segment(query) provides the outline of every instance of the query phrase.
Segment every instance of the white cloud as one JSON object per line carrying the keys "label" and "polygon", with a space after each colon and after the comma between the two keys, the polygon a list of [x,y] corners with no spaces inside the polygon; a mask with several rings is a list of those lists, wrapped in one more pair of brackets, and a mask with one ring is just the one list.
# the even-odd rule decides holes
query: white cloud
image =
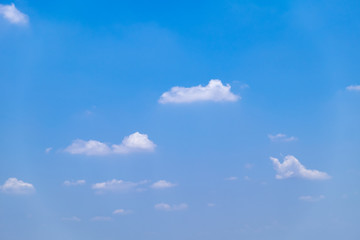
{"label": "white cloud", "polygon": [[316,202],[321,200],[325,198],[325,196],[324,195],[316,196],[312,196],[306,195],[308,196],[301,196],[300,195],[299,200],[309,202]]}
{"label": "white cloud", "polygon": [[275,142],[278,141],[285,142],[289,142],[297,140],[297,138],[292,136],[290,137],[289,137],[286,135],[281,133],[277,133],[279,134],[273,135],[269,134],[268,137],[271,141]]}
{"label": "white cloud", "polygon": [[105,155],[111,153],[111,149],[104,143],[95,140],[83,141],[85,140],[76,139],[78,140],[74,140],[72,144],[65,149],[65,151],[70,153],[73,154],[95,155]]}
{"label": "white cloud", "polygon": [[152,188],[157,189],[162,189],[174,187],[177,185],[170,182],[164,180],[160,180],[156,182],[151,185]]}
{"label": "white cloud", "polygon": [[241,98],[237,95],[236,95],[231,92],[231,87],[229,84],[223,85],[221,81],[217,79],[213,79],[209,81],[208,85],[204,86],[198,85],[198,86],[186,88],[187,87],[172,87],[171,90],[162,94],[158,102],[163,104],[168,103],[187,103],[203,101],[211,101],[215,102],[228,101],[234,102]]}
{"label": "white cloud", "polygon": [[13,3],[9,5],[6,5],[0,4],[0,15],[2,15],[4,19],[5,19],[11,23],[14,24],[27,24],[28,22],[28,16],[18,10]]}
{"label": "white cloud", "polygon": [[66,186],[72,186],[83,185],[87,182],[84,180],[79,180],[73,181],[67,180],[62,183]]}
{"label": "white cloud", "polygon": [[75,216],[71,216],[73,217],[66,217],[62,218],[62,221],[66,221],[79,222],[81,221],[81,219]]}
{"label": "white cloud", "polygon": [[113,214],[116,215],[126,215],[131,213],[133,211],[129,210],[121,209],[117,209],[113,211]]}
{"label": "white cloud", "polygon": [[360,91],[360,85],[351,85],[347,87],[346,86],[346,90],[351,91]]}
{"label": "white cloud", "polygon": [[127,153],[139,151],[152,151],[155,149],[156,145],[150,140],[149,139],[147,134],[142,134],[138,132],[136,132],[124,138],[121,144],[117,145],[112,145],[113,151],[115,153]]}
{"label": "white cloud", "polygon": [[208,203],[207,206],[210,207],[214,207],[217,206],[213,203]]}
{"label": "white cloud", "polygon": [[225,178],[225,180],[230,181],[234,181],[238,179],[238,177],[232,176],[231,177]]}
{"label": "white cloud", "polygon": [[161,203],[157,204],[153,207],[157,210],[166,211],[177,211],[186,210],[188,207],[188,205],[184,203],[178,204],[179,205],[174,204],[176,205],[171,205],[164,203]]}
{"label": "white cloud", "polygon": [[315,180],[322,180],[329,179],[330,177],[327,173],[318,171],[319,170],[311,170],[307,169],[300,163],[298,159],[291,155],[287,155],[284,159],[283,163],[280,163],[278,159],[271,157],[270,158],[273,163],[275,171],[277,172],[276,177],[278,179],[284,179],[293,177],[297,177],[306,179]]}
{"label": "white cloud", "polygon": [[90,156],[93,155],[99,155],[120,154],[124,154],[133,152],[144,151],[152,151],[155,149],[156,145],[149,139],[147,134],[143,134],[137,132],[125,137],[120,145],[113,144],[111,147],[107,144],[99,141],[93,140],[86,141],[78,139],[73,141],[73,143],[64,150],[71,154],[81,154]]}
{"label": "white cloud", "polygon": [[0,186],[0,190],[5,193],[14,194],[29,194],[35,192],[35,189],[33,185],[29,183],[27,183],[17,179],[18,178],[10,178],[6,180],[6,182],[2,185]]}
{"label": "white cloud", "polygon": [[92,187],[97,193],[110,192],[128,192],[134,190],[136,190],[136,188],[148,182],[146,180],[139,182],[134,182],[119,180],[114,179],[110,181],[93,184]]}
{"label": "white cloud", "polygon": [[113,219],[111,217],[101,216],[96,216],[90,219],[92,221],[110,221]]}

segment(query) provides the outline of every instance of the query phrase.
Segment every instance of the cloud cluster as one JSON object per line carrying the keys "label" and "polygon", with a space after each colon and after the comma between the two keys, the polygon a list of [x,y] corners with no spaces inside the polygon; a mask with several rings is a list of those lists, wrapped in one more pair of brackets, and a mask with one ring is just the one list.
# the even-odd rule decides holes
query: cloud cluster
{"label": "cloud cluster", "polygon": [[151,185],[151,188],[158,189],[162,189],[174,187],[176,186],[176,184],[169,182],[165,180],[160,180],[156,182]]}
{"label": "cloud cluster", "polygon": [[113,214],[116,215],[126,215],[132,213],[132,211],[130,210],[121,209],[117,209],[113,211]]}
{"label": "cloud cluster", "polygon": [[13,194],[30,194],[36,191],[33,185],[29,183],[27,183],[17,179],[18,178],[10,178],[6,180],[6,182],[2,185],[0,187],[0,191],[4,193]]}
{"label": "cloud cluster", "polygon": [[289,137],[286,135],[281,133],[277,133],[279,134],[273,135],[269,134],[268,137],[272,142],[289,142],[297,140],[297,138],[292,136],[290,137]]}
{"label": "cloud cluster", "polygon": [[241,96],[236,95],[231,92],[231,87],[229,84],[223,85],[221,81],[222,80],[214,79],[209,81],[208,85],[204,86],[198,85],[198,86],[186,88],[187,87],[172,87],[171,90],[162,94],[158,102],[164,104],[169,103],[187,103],[205,101],[222,102],[228,101],[233,102],[238,100]]}
{"label": "cloud cluster", "polygon": [[347,87],[346,86],[346,90],[351,91],[360,91],[360,85],[351,85]]}
{"label": "cloud cluster", "polygon": [[147,134],[143,134],[136,132],[126,137],[125,136],[121,144],[116,145],[116,144],[111,145],[111,148],[108,144],[100,142],[101,141],[91,140],[85,141],[80,139],[74,140],[72,144],[65,149],[65,151],[71,154],[79,154],[91,156],[94,155],[99,155],[120,154],[124,154],[141,151],[152,151],[155,149],[156,145],[149,139]]}
{"label": "cloud cluster", "polygon": [[28,23],[28,16],[18,10],[13,3],[8,5],[0,4],[0,15],[9,22],[13,24],[17,24],[19,25]]}
{"label": "cloud cluster", "polygon": [[278,179],[283,179],[295,177],[313,180],[322,180],[329,179],[330,177],[327,173],[318,171],[319,170],[313,170],[307,169],[300,163],[298,159],[291,155],[286,155],[282,164],[278,159],[271,157],[270,158],[273,163],[275,171],[277,172],[276,177]]}
{"label": "cloud cluster", "polygon": [[171,205],[164,203],[161,203],[157,204],[153,207],[157,210],[164,211],[177,211],[186,210],[188,207],[188,205],[184,203]]}

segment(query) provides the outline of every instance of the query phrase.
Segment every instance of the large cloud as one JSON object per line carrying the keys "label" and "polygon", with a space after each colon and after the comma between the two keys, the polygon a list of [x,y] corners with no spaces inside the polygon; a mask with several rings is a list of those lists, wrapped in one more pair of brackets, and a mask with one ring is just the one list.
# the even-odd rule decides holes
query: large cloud
{"label": "large cloud", "polygon": [[141,185],[145,184],[148,182],[146,180],[138,182],[133,182],[120,180],[114,179],[106,182],[95,183],[97,184],[92,185],[92,187],[97,193],[110,192],[127,192],[135,190]]}
{"label": "large cloud", "polygon": [[228,84],[224,86],[221,81],[222,80],[214,79],[209,81],[208,85],[204,86],[198,85],[198,86],[186,88],[187,87],[172,87],[171,90],[162,94],[159,100],[159,102],[163,104],[168,103],[187,103],[203,101],[211,101],[215,102],[228,101],[234,102],[241,98],[239,96],[234,94],[230,91],[232,87]]}
{"label": "large cloud", "polygon": [[125,136],[121,144],[114,144],[110,147],[108,144],[100,142],[101,141],[91,140],[85,141],[80,139],[74,140],[72,144],[65,149],[65,151],[72,154],[95,155],[121,154],[123,154],[140,151],[152,151],[155,149],[156,145],[149,139],[147,134],[143,134],[136,132],[126,137]]}
{"label": "large cloud", "polygon": [[17,179],[18,178],[10,178],[6,180],[6,181],[1,187],[0,185],[0,190],[5,193],[14,194],[29,194],[35,192],[35,189],[33,185],[29,183],[27,183]]}
{"label": "large cloud", "polygon": [[18,10],[13,3],[9,5],[6,5],[0,4],[0,15],[2,15],[4,19],[5,19],[11,23],[14,24],[27,24],[28,22],[28,16]]}
{"label": "large cloud", "polygon": [[319,170],[313,170],[307,169],[300,163],[298,159],[297,160],[294,156],[288,155],[284,158],[284,160],[282,164],[278,159],[271,157],[270,158],[273,163],[275,171],[277,172],[276,177],[278,179],[283,179],[295,177],[313,180],[322,180],[329,179],[330,177],[327,173],[318,171]]}

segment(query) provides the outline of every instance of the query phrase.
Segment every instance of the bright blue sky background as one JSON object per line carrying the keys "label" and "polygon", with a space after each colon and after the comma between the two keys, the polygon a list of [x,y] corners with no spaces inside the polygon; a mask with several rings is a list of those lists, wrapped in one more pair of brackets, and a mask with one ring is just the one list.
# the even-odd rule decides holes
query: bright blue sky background
{"label": "bright blue sky background", "polygon": [[[0,185],[12,177],[34,185],[36,191],[32,194],[0,194],[0,238],[8,240],[97,240],[132,239],[136,240],[231,239],[267,240],[340,239],[355,240],[360,238],[360,146],[360,91],[346,91],[347,86],[360,84],[360,1],[180,1],[32,1],[20,0],[14,2],[17,9],[28,16],[29,22],[20,26],[0,18]],[[71,155],[63,150],[76,139],[93,140],[118,144],[127,136],[137,131],[147,134],[157,146],[154,152],[104,156]],[[186,104],[158,104],[161,95],[175,86],[191,87],[208,84],[210,79],[221,79],[224,84],[230,84],[233,93],[242,97],[236,102],[197,102]],[[320,181],[296,178],[278,180],[269,156],[281,159],[286,155],[294,155],[305,167],[329,173],[331,179]],[[149,187],[142,191],[96,193],[91,185],[113,179],[135,182],[148,180],[150,184],[162,179],[177,184],[173,188],[156,190]],[[153,207],[157,203],[177,204],[186,203],[189,207],[180,211],[159,211]],[[270,141],[267,134],[295,136],[297,141]],[[85,179],[87,184],[76,186],[64,186],[63,181]],[[128,215],[112,215],[115,209],[132,210]],[[112,218],[108,221],[92,221],[97,216]],[[305,196],[313,197],[311,201],[300,200]],[[81,221],[69,221],[74,215]],[[237,176],[232,182],[224,179]]]}

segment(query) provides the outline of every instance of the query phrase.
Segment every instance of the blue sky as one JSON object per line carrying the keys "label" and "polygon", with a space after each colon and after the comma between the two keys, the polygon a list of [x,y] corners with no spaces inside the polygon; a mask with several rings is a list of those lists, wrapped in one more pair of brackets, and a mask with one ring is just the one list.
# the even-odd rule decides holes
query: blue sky
{"label": "blue sky", "polygon": [[281,240],[320,239],[359,239],[360,195],[359,189],[360,175],[360,71],[358,65],[360,61],[360,2],[356,1],[145,1],[34,1],[21,0],[0,2],[0,238],[12,240],[83,240],[146,239],[150,240],[217,239]]}

